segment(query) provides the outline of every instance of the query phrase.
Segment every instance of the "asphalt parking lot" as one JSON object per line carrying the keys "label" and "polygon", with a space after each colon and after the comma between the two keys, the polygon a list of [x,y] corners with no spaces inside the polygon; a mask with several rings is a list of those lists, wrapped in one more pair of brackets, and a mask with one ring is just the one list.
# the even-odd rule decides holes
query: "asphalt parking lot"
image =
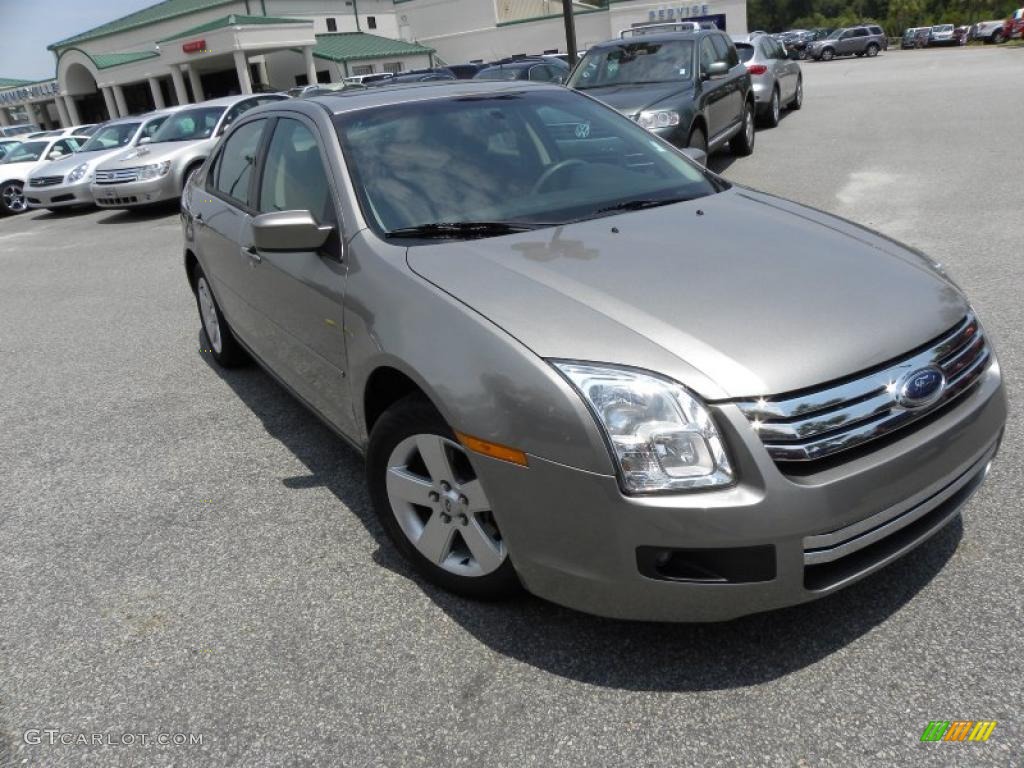
{"label": "asphalt parking lot", "polygon": [[[466,602],[421,583],[386,541],[369,507],[359,458],[257,368],[219,372],[202,348],[198,317],[182,271],[176,212],[33,213],[0,221],[0,460],[3,468],[0,563],[0,766],[669,766],[1021,765],[1024,748],[1024,603],[1022,423],[1016,404],[1024,394],[1024,317],[1020,213],[1024,200],[1020,161],[1024,50],[969,47],[804,64],[806,106],[759,135],[752,158],[712,160],[728,178],[854,219],[925,250],[942,262],[972,298],[1002,359],[1012,411],[1000,458],[962,518],[900,562],[835,596],[813,604],[718,625],[649,625],[604,621],[528,598],[496,606]],[[161,746],[24,743],[28,729],[107,735],[177,733],[201,735],[202,745]],[[920,743],[929,720],[997,720],[988,743]]]}

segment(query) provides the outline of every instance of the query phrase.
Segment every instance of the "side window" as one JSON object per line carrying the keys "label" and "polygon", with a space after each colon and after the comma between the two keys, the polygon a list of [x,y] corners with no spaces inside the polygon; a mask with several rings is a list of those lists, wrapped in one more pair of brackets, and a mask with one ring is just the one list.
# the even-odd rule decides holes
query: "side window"
{"label": "side window", "polygon": [[720,34],[716,36],[716,50],[720,49],[725,52],[721,60],[724,60],[730,68],[736,66],[739,62],[738,54],[732,41],[724,35]]}
{"label": "side window", "polygon": [[242,114],[260,103],[257,99],[247,99],[237,103],[229,109],[220,128],[221,134]]}
{"label": "side window", "polygon": [[716,61],[717,56],[712,43],[709,37],[705,37],[701,39],[700,48],[700,68],[702,74],[706,74],[711,65]]}
{"label": "side window", "polygon": [[856,37],[864,37],[868,36],[868,31],[864,28],[858,28],[853,31],[853,35]]}
{"label": "side window", "polygon": [[540,81],[547,82],[553,79],[551,71],[547,65],[538,65],[531,68],[529,72],[529,79],[535,81]]}
{"label": "side window", "polygon": [[226,141],[217,159],[214,174],[213,188],[220,194],[229,198],[246,208],[250,208],[250,183],[256,157],[266,120],[260,119],[241,126]]}
{"label": "side window", "polygon": [[166,116],[149,121],[143,129],[142,135],[146,137],[151,137],[160,127],[166,119]]}
{"label": "side window", "polygon": [[280,118],[277,123],[266,154],[257,209],[263,213],[267,212],[291,210],[308,210],[319,223],[335,223],[336,219],[326,170],[319,146],[311,130],[300,121],[290,118]]}
{"label": "side window", "polygon": [[61,140],[54,144],[47,155],[47,159],[53,159],[65,156],[73,152],[77,146],[72,144],[69,140]]}
{"label": "side window", "polygon": [[719,35],[713,35],[708,37],[711,41],[715,51],[715,60],[726,62],[728,61],[728,47],[724,38]]}

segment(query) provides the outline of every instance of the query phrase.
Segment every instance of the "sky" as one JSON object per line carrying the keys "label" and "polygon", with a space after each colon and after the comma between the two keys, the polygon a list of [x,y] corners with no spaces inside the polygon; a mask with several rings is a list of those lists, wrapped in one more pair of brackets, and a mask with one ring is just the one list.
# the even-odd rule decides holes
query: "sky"
{"label": "sky", "polygon": [[52,52],[47,50],[47,45],[154,4],[159,0],[0,0],[0,77],[37,80],[55,77],[56,61]]}

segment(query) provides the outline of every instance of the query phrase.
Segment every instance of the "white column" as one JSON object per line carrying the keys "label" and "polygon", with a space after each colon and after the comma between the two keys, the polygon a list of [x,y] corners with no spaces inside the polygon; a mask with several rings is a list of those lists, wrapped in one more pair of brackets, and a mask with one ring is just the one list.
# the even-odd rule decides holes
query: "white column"
{"label": "white column", "polygon": [[317,84],[316,70],[313,55],[313,46],[304,46],[302,50],[305,61],[308,81],[308,84],[313,85]]}
{"label": "white column", "polygon": [[6,108],[0,107],[0,127],[8,127],[10,124],[10,119],[7,112]]}
{"label": "white column", "polygon": [[110,87],[103,87],[101,90],[103,95],[109,118],[110,119],[115,119],[119,117],[115,101]]}
{"label": "white column", "polygon": [[151,92],[155,109],[163,109],[166,105],[163,98],[161,86],[159,80],[154,77],[147,78]]}
{"label": "white column", "polygon": [[25,107],[29,122],[35,123],[41,128],[45,128],[45,124],[36,111],[35,105],[30,102],[26,102]]}
{"label": "white column", "polygon": [[180,106],[188,103],[187,93],[181,71],[177,66],[172,66],[170,71],[177,101]]}
{"label": "white column", "polygon": [[126,105],[126,101],[124,96],[123,89],[119,84],[112,86],[115,101],[119,114],[119,116],[124,117],[128,115],[128,110]]}
{"label": "white column", "polygon": [[266,85],[269,85],[269,76],[265,56],[258,61],[258,69],[260,82]]}
{"label": "white column", "polygon": [[205,101],[205,96],[199,75],[197,71],[193,67],[189,66],[188,69],[188,74],[193,94],[194,100],[197,103]]}
{"label": "white column", "polygon": [[252,84],[245,52],[237,49],[233,54],[240,87],[242,94],[252,94]]}
{"label": "white column", "polygon": [[53,100],[58,113],[60,123],[62,128],[67,128],[75,124],[71,122],[65,106],[64,99],[59,95]]}
{"label": "white column", "polygon": [[77,125],[81,124],[80,114],[73,96],[69,95],[63,96],[63,99],[67,115],[71,125]]}

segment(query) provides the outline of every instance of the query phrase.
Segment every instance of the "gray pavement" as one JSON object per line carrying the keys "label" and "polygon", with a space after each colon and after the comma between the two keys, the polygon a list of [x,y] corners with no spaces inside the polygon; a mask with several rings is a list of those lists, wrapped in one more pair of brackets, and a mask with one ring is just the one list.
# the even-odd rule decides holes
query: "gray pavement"
{"label": "gray pavement", "polygon": [[[201,350],[198,319],[182,273],[177,215],[166,210],[144,215],[104,211],[58,216],[39,211],[0,223],[0,766],[730,766],[1023,765],[1023,541],[1021,419],[1014,407],[1000,459],[962,518],[908,557],[842,593],[814,604],[717,625],[646,625],[599,620],[526,597],[498,606],[467,603],[419,582],[386,542],[369,509],[359,458],[257,368],[222,374]],[[752,158],[714,160],[728,178],[847,216],[930,252],[970,294],[999,350],[1013,406],[1024,387],[1021,134],[1024,51],[988,48],[905,52],[805,66],[806,107],[760,135]],[[998,720],[989,742],[923,744],[918,739],[928,720]],[[29,728],[137,742],[126,745],[25,744]],[[201,746],[143,746],[157,732],[201,735]]]}

